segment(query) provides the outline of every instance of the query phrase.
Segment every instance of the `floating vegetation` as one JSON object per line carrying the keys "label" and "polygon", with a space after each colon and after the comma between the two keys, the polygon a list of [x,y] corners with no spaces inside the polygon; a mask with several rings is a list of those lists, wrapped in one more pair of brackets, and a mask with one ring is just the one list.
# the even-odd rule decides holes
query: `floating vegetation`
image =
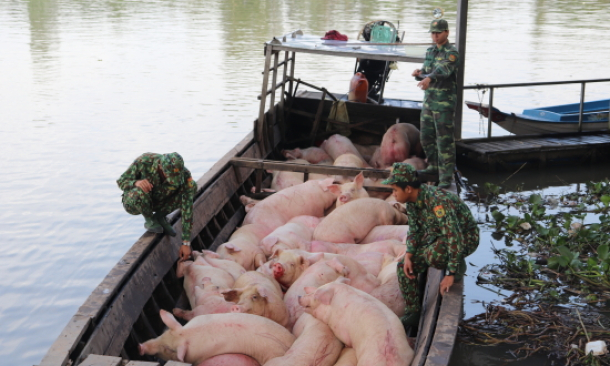
{"label": "floating vegetation", "polygon": [[515,355],[523,359],[537,352],[545,352],[551,356],[565,361],[565,365],[593,365],[610,364],[610,355],[586,355],[584,345],[590,340],[610,341],[610,321],[603,313],[610,304],[610,181],[587,183],[584,190],[556,196],[516,193],[500,194],[500,187],[487,183],[480,194],[471,194],[469,199],[485,205],[488,213],[485,229],[492,231],[492,238],[504,244],[504,248],[491,247],[498,262],[482,266],[476,281],[481,286],[492,286],[511,293],[498,304],[487,304],[485,313],[463,321],[460,331],[461,339],[474,344],[493,345],[502,343],[516,345]]}

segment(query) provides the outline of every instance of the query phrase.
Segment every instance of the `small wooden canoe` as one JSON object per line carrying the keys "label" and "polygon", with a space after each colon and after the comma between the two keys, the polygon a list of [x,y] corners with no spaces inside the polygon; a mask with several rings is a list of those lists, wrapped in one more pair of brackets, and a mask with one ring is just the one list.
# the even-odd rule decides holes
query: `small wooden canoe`
{"label": "small wooden canoe", "polygon": [[[316,47],[301,49],[295,44],[290,46],[276,39],[266,44],[266,58],[260,114],[251,132],[197,181],[198,189],[193,209],[192,246],[194,250],[213,250],[226,241],[243,220],[246,211],[239,198],[270,184],[270,176],[265,169],[286,170],[313,173],[355,175],[363,170],[366,177],[386,177],[389,172],[382,170],[293,164],[285,162],[280,152],[284,148],[305,147],[337,132],[338,128],[349,128],[352,141],[364,144],[379,143],[385,130],[397,121],[419,123],[416,102],[398,101],[384,105],[346,102],[350,118],[349,124],[327,118],[333,101],[325,89],[312,93],[297,93],[298,80],[293,76],[295,52],[316,52]],[[96,288],[68,323],[42,360],[39,366],[96,365],[115,365],[128,359],[130,366],[144,365],[153,366],[161,361],[150,356],[139,356],[138,344],[162,334],[165,327],[159,316],[160,309],[171,311],[175,307],[188,307],[184,301],[182,281],[175,276],[181,229],[180,212],[172,213],[170,221],[179,234],[173,238],[160,234],[144,233]],[[447,365],[452,351],[462,307],[462,284],[455,284],[449,293],[441,297],[438,290],[443,274],[439,270],[429,269],[424,289],[423,311],[415,344],[416,356],[412,366],[433,365]],[[353,57],[386,58],[390,61],[412,61],[411,57],[403,56],[381,49],[369,55],[358,49],[349,54]],[[269,78],[275,87],[267,89]],[[341,50],[340,56],[345,57],[349,51]],[[271,109],[264,109],[267,98]],[[284,54],[284,60],[280,63],[277,58]],[[275,104],[276,93],[280,100]],[[174,361],[166,365],[178,365]]]}

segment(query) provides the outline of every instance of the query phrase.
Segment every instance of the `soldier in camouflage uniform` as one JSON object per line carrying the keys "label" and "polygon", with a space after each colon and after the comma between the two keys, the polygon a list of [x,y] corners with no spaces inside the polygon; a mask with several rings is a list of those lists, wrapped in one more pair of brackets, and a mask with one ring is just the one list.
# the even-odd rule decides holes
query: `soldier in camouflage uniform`
{"label": "soldier in camouflage uniform", "polygon": [[429,30],[435,45],[427,49],[425,60],[421,69],[417,69],[411,74],[419,81],[418,86],[425,91],[420,123],[421,142],[426,155],[429,166],[422,173],[430,174],[439,176],[439,188],[450,188],[455,162],[454,117],[457,95],[457,72],[459,61],[459,56],[456,47],[448,42],[449,31],[447,21],[442,19],[432,21]]}
{"label": "soldier in camouflage uniform", "polygon": [[403,163],[394,163],[391,176],[381,183],[392,186],[394,196],[398,202],[405,203],[409,220],[409,234],[406,240],[406,254],[397,266],[397,273],[402,294],[406,302],[405,314],[401,319],[405,327],[417,325],[420,313],[420,303],[418,289],[417,274],[426,272],[429,267],[445,270],[445,276],[440,285],[441,294],[448,292],[454,281],[459,266],[460,277],[465,269],[464,258],[473,253],[479,245],[479,229],[468,206],[456,195],[434,186],[422,185],[417,178],[417,172],[411,165]]}
{"label": "soldier in camouflage uniform", "polygon": [[183,244],[180,250],[180,258],[185,259],[191,256],[190,239],[193,211],[193,201],[198,185],[193,181],[190,171],[184,167],[184,161],[177,152],[166,154],[146,153],[138,157],[121,176],[117,181],[118,186],[123,191],[122,200],[125,210],[132,215],[142,214],[145,219],[145,227],[149,232],[160,233],[165,233],[172,236],[176,236],[176,232],[166,220],[166,215],[179,208],[182,214],[182,238]]}

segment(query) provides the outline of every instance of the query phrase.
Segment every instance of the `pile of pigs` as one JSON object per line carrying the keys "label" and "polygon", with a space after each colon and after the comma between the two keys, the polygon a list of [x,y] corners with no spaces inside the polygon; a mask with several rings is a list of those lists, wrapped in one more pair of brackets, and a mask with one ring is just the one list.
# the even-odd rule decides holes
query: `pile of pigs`
{"label": "pile of pigs", "polygon": [[[365,180],[361,173],[353,181],[337,185],[334,181],[344,182],[346,178],[310,175],[310,180],[303,182],[303,173],[275,172],[272,187],[276,193],[260,201],[241,199],[247,204],[244,222],[217,251],[192,252],[195,260],[178,263],[177,275],[184,278],[184,288],[192,310],[173,309],[173,314],[161,310],[161,320],[170,328],[157,338],[139,345],[140,354],[147,354],[200,366],[225,365],[318,365],[410,365],[414,355],[401,322],[405,304],[399,289],[395,266],[404,254],[409,221],[403,208],[389,197],[370,197],[363,187]],[[419,131],[410,124],[401,123],[392,126],[384,136],[380,147],[358,146],[342,135],[333,135],[319,147],[284,152],[289,159],[302,159],[307,163],[388,169],[394,161],[406,161],[423,168],[423,159],[411,155],[419,153]],[[184,327],[174,316],[188,320]],[[367,185],[378,185],[380,182],[368,181]]]}

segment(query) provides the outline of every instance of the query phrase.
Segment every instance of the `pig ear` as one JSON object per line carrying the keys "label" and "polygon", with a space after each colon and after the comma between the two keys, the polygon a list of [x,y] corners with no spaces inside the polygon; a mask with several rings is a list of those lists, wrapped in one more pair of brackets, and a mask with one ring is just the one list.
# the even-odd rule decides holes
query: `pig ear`
{"label": "pig ear", "polygon": [[334,178],[328,178],[320,181],[318,181],[324,192],[329,190],[329,186],[333,184]]}
{"label": "pig ear", "polygon": [[335,281],[335,282],[344,284],[348,285],[352,282],[351,281],[350,279],[346,277],[340,276]]}
{"label": "pig ear", "polygon": [[257,286],[257,291],[261,297],[265,298],[266,301],[269,298],[270,294],[268,290],[262,286]]}
{"label": "pig ear", "polygon": [[333,184],[328,187],[328,189],[329,191],[334,194],[339,195],[341,194],[341,190],[339,186],[335,184]]}
{"label": "pig ear", "polygon": [[238,247],[237,247],[233,244],[229,242],[228,242],[224,244],[224,247],[230,252],[239,252],[242,250]]}
{"label": "pig ear", "polygon": [[280,248],[273,250],[273,253],[270,258],[278,257],[283,251],[284,250]]}
{"label": "pig ear", "polygon": [[306,286],[305,288],[304,286],[304,290],[307,295],[308,295],[315,292],[318,289],[315,287]]}
{"label": "pig ear", "polygon": [[184,360],[186,353],[188,344],[186,341],[179,344],[176,351],[176,355],[178,359],[180,362],[184,362]]}
{"label": "pig ear", "polygon": [[348,276],[349,274],[349,269],[335,257],[326,263],[338,273],[343,276]]}
{"label": "pig ear", "polygon": [[264,245],[269,247],[270,248],[278,242],[278,237],[276,236],[267,236],[260,242]]}
{"label": "pig ear", "polygon": [[354,181],[356,184],[356,188],[358,189],[362,188],[364,181],[364,176],[362,172],[361,172],[355,177]]}
{"label": "pig ear", "polygon": [[319,289],[315,292],[314,297],[317,300],[322,304],[326,305],[330,305],[331,301],[334,296],[334,289],[331,287],[326,286],[328,287]]}
{"label": "pig ear", "polygon": [[307,259],[309,265],[311,265],[323,259],[324,257],[324,253],[322,252],[318,252],[320,253],[315,253],[308,256]]}
{"label": "pig ear", "polygon": [[172,314],[162,309],[161,311],[160,309],[160,316],[164,324],[171,330],[178,330],[182,328],[182,325],[176,320]]}
{"label": "pig ear", "polygon": [[242,291],[242,289],[228,289],[230,290],[225,290],[221,291],[221,293],[224,297],[226,301],[233,302],[235,302],[235,300],[238,300]]}

